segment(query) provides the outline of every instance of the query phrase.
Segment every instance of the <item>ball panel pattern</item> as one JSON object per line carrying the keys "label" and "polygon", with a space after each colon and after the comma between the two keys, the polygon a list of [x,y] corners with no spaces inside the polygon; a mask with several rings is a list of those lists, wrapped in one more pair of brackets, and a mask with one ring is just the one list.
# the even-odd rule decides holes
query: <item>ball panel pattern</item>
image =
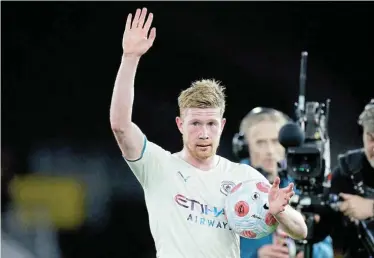
{"label": "ball panel pattern", "polygon": [[227,196],[225,204],[225,212],[230,228],[236,233],[243,237],[253,239],[258,239],[266,236],[274,232],[279,223],[268,211],[268,194],[271,187],[269,183],[263,180],[249,180],[244,182],[243,182],[236,185]]}

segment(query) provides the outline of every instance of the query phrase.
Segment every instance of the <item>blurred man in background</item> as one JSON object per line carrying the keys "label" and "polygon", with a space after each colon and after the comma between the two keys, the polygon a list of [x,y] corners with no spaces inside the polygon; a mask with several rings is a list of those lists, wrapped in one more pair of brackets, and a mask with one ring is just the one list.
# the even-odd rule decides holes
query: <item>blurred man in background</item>
{"label": "blurred man in background", "polygon": [[[271,182],[278,176],[278,172],[283,168],[285,164],[281,165],[284,161],[285,157],[285,150],[278,140],[279,131],[287,122],[291,120],[287,115],[277,110],[269,108],[261,108],[259,107],[254,109],[245,116],[240,125],[240,134],[236,136],[242,139],[234,138],[234,151],[241,149],[241,155],[247,158],[241,159],[241,163],[250,165],[260,171]],[[279,231],[274,234],[261,239],[256,240],[241,238],[241,258],[257,257],[262,258],[268,257],[277,258],[292,257],[292,251],[287,247],[284,235]],[[331,238],[327,237],[324,241],[313,245],[313,257],[330,258],[333,254]],[[281,181],[281,185],[287,185],[294,180],[286,175],[280,175]],[[303,252],[299,252],[297,258],[305,257]]]}
{"label": "blurred man in background", "polygon": [[363,142],[363,148],[349,151],[343,155],[339,155],[337,167],[333,171],[332,176],[330,193],[335,194],[340,196],[341,200],[338,207],[338,212],[330,212],[325,216],[321,216],[321,220],[320,227],[325,230],[327,235],[330,231],[334,241],[334,248],[339,249],[344,253],[345,257],[368,257],[358,237],[357,226],[354,222],[358,220],[374,219],[374,98],[370,103],[366,105],[358,120],[358,124],[362,126],[363,132],[362,136]]}

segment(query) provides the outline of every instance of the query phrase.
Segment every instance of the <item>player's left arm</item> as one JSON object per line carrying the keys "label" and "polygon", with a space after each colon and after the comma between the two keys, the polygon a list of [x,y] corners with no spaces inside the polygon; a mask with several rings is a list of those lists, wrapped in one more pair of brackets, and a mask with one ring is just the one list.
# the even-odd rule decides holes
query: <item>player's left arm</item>
{"label": "player's left arm", "polygon": [[280,182],[280,178],[276,177],[271,188],[269,192],[269,211],[277,220],[284,231],[291,237],[295,239],[305,239],[307,235],[307,226],[303,217],[301,213],[292,208],[289,204],[290,199],[294,194],[293,188],[295,184],[291,183],[286,187],[281,189],[279,186]]}
{"label": "player's left arm", "polygon": [[284,231],[288,234],[291,238],[299,240],[304,239],[307,237],[307,226],[302,215],[297,211],[290,206],[291,205],[286,205],[284,211],[278,213],[275,217]]}

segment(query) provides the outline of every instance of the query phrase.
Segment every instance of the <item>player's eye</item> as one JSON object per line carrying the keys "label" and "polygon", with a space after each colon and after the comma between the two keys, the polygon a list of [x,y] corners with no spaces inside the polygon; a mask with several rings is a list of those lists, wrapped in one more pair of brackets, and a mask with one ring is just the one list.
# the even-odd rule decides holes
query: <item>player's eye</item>
{"label": "player's eye", "polygon": [[260,196],[259,193],[256,192],[252,194],[252,199],[255,200],[259,199]]}

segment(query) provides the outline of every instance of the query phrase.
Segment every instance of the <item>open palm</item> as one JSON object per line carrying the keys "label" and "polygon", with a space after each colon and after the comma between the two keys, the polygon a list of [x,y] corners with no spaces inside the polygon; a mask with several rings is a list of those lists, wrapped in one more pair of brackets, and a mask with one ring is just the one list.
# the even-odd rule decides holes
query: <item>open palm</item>
{"label": "open palm", "polygon": [[269,212],[274,216],[284,211],[286,206],[288,205],[290,198],[294,195],[293,188],[294,184],[290,183],[287,187],[283,188],[280,189],[279,186],[280,182],[280,178],[276,177],[270,190],[269,193],[268,197],[269,201]]}
{"label": "open palm", "polygon": [[156,29],[154,28],[150,29],[153,19],[153,15],[151,12],[148,17],[146,21],[147,12],[147,8],[141,9],[143,10],[137,9],[133,20],[131,12],[127,18],[125,30],[124,32],[122,46],[123,44],[123,52],[124,56],[129,57],[139,57],[146,53],[151,46],[152,46],[156,36]]}

